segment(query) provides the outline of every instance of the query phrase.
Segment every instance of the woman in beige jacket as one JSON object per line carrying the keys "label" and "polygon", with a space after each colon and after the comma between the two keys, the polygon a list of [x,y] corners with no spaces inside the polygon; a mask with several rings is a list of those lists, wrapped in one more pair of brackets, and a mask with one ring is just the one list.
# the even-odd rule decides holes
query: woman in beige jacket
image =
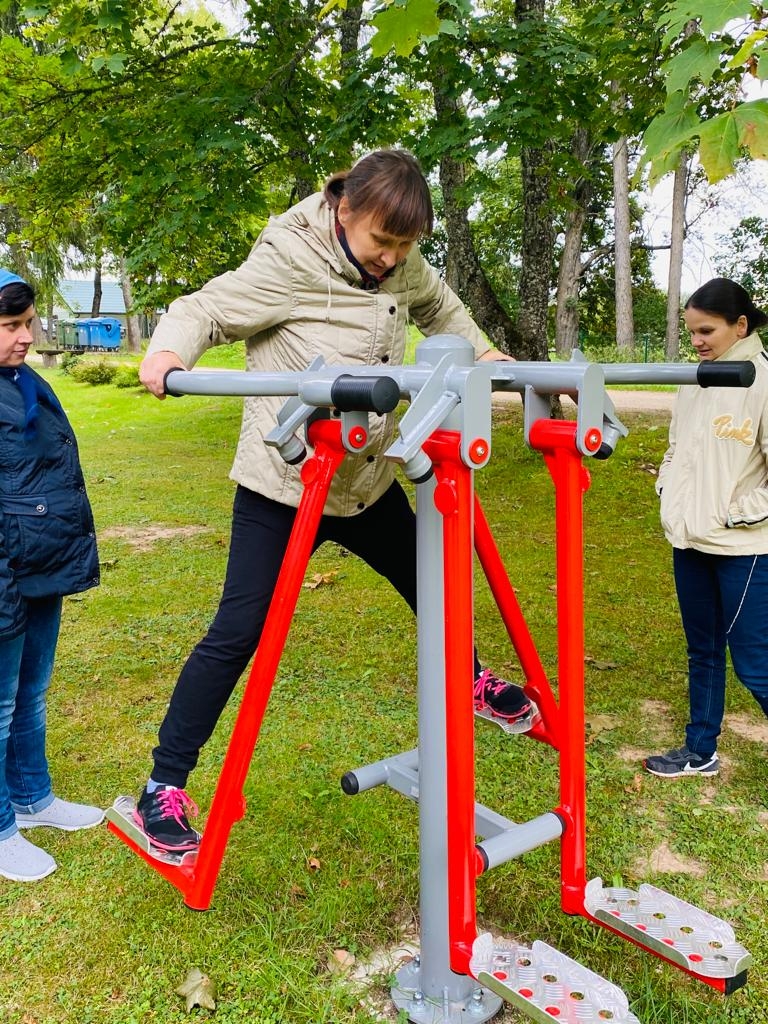
{"label": "woman in beige jacket", "polygon": [[[414,157],[400,150],[387,150],[366,155],[351,170],[334,175],[324,189],[269,222],[242,266],[209,282],[197,293],[175,300],[157,326],[140,372],[145,387],[162,399],[168,370],[191,367],[208,347],[245,337],[247,369],[254,371],[302,371],[319,354],[329,364],[402,365],[409,320],[425,334],[449,333],[464,336],[474,345],[478,359],[505,358],[491,349],[461,302],[420,255],[416,242],[432,231],[433,213],[429,188]],[[183,788],[229,697],[258,644],[302,490],[298,468],[287,464],[263,439],[274,426],[282,398],[246,398],[241,432],[231,476],[237,482],[227,574],[219,609],[207,634],[192,652],[180,674],[154,750],[154,768],[137,806],[137,821],[157,848],[175,851],[193,849],[200,840],[186,816],[196,810]],[[416,519],[389,461],[381,457],[394,435],[392,415],[373,421],[374,443],[360,456],[347,456],[333,482],[314,546],[331,539],[358,555],[393,584],[414,611],[416,603]],[[514,723],[520,732],[532,725],[536,710],[521,689],[495,677],[475,660],[475,705]]]}
{"label": "woman in beige jacket", "polygon": [[672,547],[675,582],[688,649],[690,717],[684,746],[644,760],[647,771],[664,778],[718,774],[719,764],[716,749],[724,711],[727,647],[736,674],[768,716],[768,631],[762,626],[768,619],[768,359],[756,330],[768,324],[768,316],[756,307],[747,292],[733,281],[717,277],[694,292],[685,306],[685,322],[700,360],[752,360],[756,369],[755,383],[747,389],[681,386],[670,426],[669,445],[657,479],[663,529]]}

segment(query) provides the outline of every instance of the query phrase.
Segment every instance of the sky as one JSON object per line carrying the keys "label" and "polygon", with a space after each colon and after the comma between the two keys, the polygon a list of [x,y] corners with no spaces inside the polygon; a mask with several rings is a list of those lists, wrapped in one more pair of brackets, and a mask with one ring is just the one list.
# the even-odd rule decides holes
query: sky
{"label": "sky", "polygon": [[[736,172],[717,186],[700,187],[689,201],[687,218],[691,228],[684,244],[683,263],[682,292],[685,296],[718,273],[713,261],[721,244],[720,238],[747,216],[762,216],[768,213],[768,161],[752,161],[743,164]],[[669,243],[671,220],[672,175],[667,175],[656,187],[648,198],[648,206],[644,221],[646,240],[656,244]],[[654,277],[658,286],[666,292],[669,261],[669,250],[661,250],[654,253],[652,258]]]}

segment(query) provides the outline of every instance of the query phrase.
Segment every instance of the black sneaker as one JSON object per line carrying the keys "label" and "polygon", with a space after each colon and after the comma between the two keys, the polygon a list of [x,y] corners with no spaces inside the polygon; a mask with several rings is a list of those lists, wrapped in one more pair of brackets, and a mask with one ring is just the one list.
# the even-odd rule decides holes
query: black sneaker
{"label": "black sneaker", "polygon": [[719,760],[716,753],[706,757],[697,754],[684,747],[671,750],[665,754],[652,756],[645,759],[644,766],[648,772],[659,777],[668,778],[675,778],[698,775],[703,776],[716,776],[719,772]]}
{"label": "black sneaker", "polygon": [[474,689],[474,708],[476,713],[490,712],[491,716],[503,719],[515,727],[515,731],[520,732],[526,731],[532,727],[538,715],[538,708],[519,686],[508,683],[494,675],[489,669],[484,669],[475,680]]}
{"label": "black sneaker", "polygon": [[197,849],[202,836],[190,826],[186,814],[187,810],[193,816],[198,815],[198,808],[184,790],[176,787],[160,785],[154,792],[149,793],[144,789],[134,812],[134,820],[142,829],[152,844],[160,849],[175,852],[182,852]]}

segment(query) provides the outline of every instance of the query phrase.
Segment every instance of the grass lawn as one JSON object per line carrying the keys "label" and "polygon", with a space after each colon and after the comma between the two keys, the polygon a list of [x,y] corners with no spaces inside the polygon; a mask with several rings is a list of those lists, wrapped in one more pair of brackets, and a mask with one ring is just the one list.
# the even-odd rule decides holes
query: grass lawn
{"label": "grass lawn", "polygon": [[[331,584],[304,590],[246,786],[247,815],[234,829],[209,913],[186,910],[180,894],[103,828],[70,835],[39,829],[31,837],[56,857],[60,869],[37,885],[0,881],[0,1021],[4,1024],[168,1024],[213,1018],[220,1024],[370,1024],[374,1015],[326,966],[335,949],[345,949],[360,959],[396,942],[418,914],[417,807],[383,787],[350,800],[337,784],[343,772],[416,745],[414,622],[398,597],[355,558],[329,545],[314,558],[310,572],[334,573]],[[666,416],[624,415],[631,432],[608,462],[591,465],[592,487],[585,497],[589,876],[627,883],[651,882],[733,923],[755,960],[747,987],[727,999],[608,933],[558,910],[559,848],[552,844],[488,873],[477,881],[480,926],[529,944],[543,939],[622,987],[643,1024],[756,1024],[768,1016],[766,800],[766,721],[735,678],[729,686],[719,779],[662,781],[640,771],[641,757],[682,743],[687,706],[685,649],[672,584],[670,551],[660,531],[652,471],[664,452]],[[181,664],[215,611],[226,558],[233,484],[227,477],[241,418],[238,399],[189,397],[159,402],[139,390],[81,385],[56,370],[47,372],[76,428],[99,533],[103,580],[100,588],[67,600],[50,707],[49,755],[57,791],[68,798],[109,805],[120,792],[138,794],[149,770],[156,732]],[[557,675],[552,484],[542,459],[524,446],[518,409],[497,410],[492,463],[477,475],[477,487],[549,675]],[[477,799],[518,822],[548,810],[558,802],[555,753],[540,744],[477,725]],[[520,671],[480,575],[476,599],[477,643],[484,661],[519,682]],[[238,705],[232,700],[189,785],[204,812],[209,805]],[[187,1009],[175,989],[195,966],[218,984],[218,1010]],[[387,1007],[388,983],[382,978],[369,993]],[[500,1020],[523,1020],[508,1008]]]}

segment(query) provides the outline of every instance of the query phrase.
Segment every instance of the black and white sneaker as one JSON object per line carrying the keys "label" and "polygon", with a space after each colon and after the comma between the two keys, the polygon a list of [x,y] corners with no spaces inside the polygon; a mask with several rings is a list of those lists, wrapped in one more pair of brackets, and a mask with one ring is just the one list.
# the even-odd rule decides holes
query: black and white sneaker
{"label": "black and white sneaker", "polygon": [[651,756],[645,759],[644,766],[649,773],[662,778],[677,778],[689,776],[714,776],[718,774],[720,767],[719,760],[716,753],[705,757],[691,751],[684,745],[682,748],[669,750],[666,754]]}

